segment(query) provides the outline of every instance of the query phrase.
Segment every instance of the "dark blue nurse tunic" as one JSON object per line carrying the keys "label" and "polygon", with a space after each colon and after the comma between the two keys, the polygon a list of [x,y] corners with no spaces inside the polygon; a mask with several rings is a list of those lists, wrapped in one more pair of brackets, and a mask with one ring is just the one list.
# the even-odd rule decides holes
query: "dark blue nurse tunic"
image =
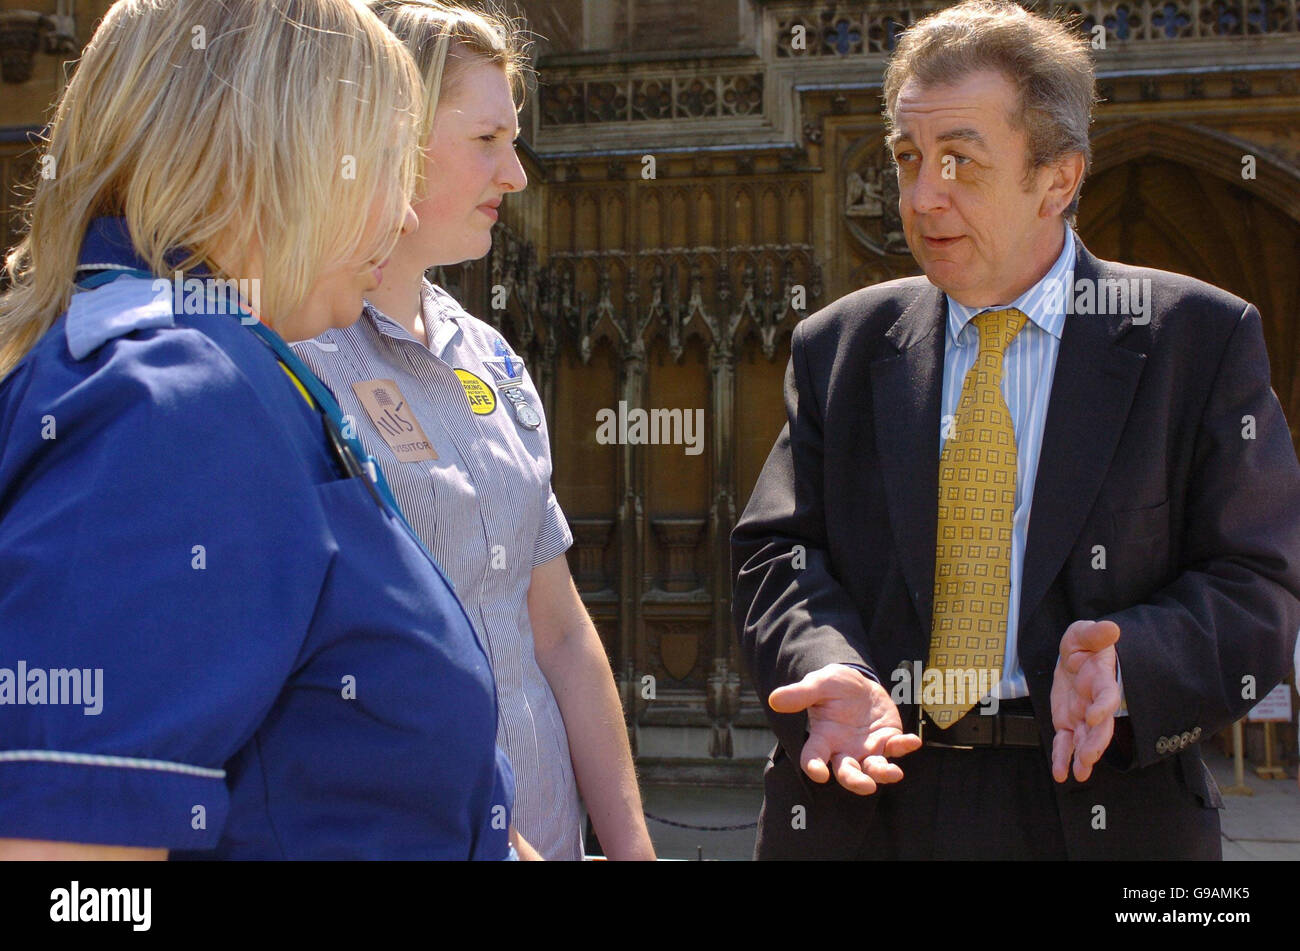
{"label": "dark blue nurse tunic", "polygon": [[[74,295],[71,306],[0,385],[0,837],[167,848],[190,857],[249,859],[368,858],[502,859],[515,785],[508,761],[496,748],[496,694],[489,663],[455,595],[432,560],[361,478],[342,478],[326,441],[320,414],[306,402],[269,348],[233,315],[177,312],[169,285],[126,276]],[[144,268],[120,219],[98,219],[87,233],[80,261],[87,269]]]}

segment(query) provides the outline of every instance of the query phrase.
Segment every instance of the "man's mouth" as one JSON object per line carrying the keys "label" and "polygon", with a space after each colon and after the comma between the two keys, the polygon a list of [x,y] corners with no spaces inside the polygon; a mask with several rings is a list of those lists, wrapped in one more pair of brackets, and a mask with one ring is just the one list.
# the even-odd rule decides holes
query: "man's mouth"
{"label": "man's mouth", "polygon": [[924,236],[924,241],[927,248],[936,249],[941,249],[950,247],[958,241],[964,236],[958,235],[957,236],[939,237]]}

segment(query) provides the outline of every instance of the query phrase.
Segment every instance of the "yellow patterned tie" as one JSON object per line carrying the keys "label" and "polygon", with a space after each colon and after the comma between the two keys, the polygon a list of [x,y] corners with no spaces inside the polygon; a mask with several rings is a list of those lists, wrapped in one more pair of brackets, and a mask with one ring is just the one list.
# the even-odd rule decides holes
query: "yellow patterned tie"
{"label": "yellow patterned tie", "polygon": [[927,682],[941,675],[944,689],[941,703],[925,702],[923,708],[940,728],[950,727],[981,699],[980,690],[991,689],[999,681],[1004,658],[1017,465],[1017,452],[1013,423],[1001,390],[1005,349],[1027,321],[1026,315],[1014,308],[977,314],[973,319],[979,334],[979,352],[964,381],[953,424],[941,454],[932,625]]}

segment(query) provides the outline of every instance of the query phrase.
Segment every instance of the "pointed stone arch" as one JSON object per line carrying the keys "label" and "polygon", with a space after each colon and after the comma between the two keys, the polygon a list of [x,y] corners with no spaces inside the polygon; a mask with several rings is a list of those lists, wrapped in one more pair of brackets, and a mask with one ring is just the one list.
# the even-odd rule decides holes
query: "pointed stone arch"
{"label": "pointed stone arch", "polygon": [[[1300,446],[1300,326],[1295,319],[1300,300],[1300,172],[1260,145],[1202,125],[1165,122],[1145,122],[1116,125],[1094,139],[1094,168],[1082,191],[1078,229],[1089,249],[1101,257],[1189,274],[1225,289],[1253,303],[1260,311],[1269,355],[1272,384],[1286,412],[1294,441]],[[1256,179],[1241,179],[1241,158],[1248,153],[1256,156]]]}
{"label": "pointed stone arch", "polygon": [[[1237,185],[1241,185],[1242,157],[1249,154],[1257,158],[1254,188],[1262,199],[1274,205],[1294,220],[1300,223],[1300,171],[1261,143],[1253,142],[1212,127],[1198,124],[1146,120],[1119,123],[1105,127],[1092,137],[1093,159],[1090,180],[1115,167],[1140,158],[1157,157],[1198,169]],[[1085,180],[1082,194],[1087,195],[1088,184]]]}

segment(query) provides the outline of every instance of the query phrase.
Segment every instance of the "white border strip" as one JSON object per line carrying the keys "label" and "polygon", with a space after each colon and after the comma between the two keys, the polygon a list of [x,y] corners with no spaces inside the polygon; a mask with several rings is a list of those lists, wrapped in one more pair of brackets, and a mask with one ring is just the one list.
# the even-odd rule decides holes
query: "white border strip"
{"label": "white border strip", "polygon": [[158,760],[43,750],[18,750],[14,751],[0,751],[0,763],[26,761],[137,769],[177,773],[205,778],[224,779],[226,775],[225,770],[200,767],[186,764]]}
{"label": "white border strip", "polygon": [[90,270],[114,270],[125,271],[142,270],[132,265],[126,265],[110,263],[89,263],[77,265],[73,271]]}

